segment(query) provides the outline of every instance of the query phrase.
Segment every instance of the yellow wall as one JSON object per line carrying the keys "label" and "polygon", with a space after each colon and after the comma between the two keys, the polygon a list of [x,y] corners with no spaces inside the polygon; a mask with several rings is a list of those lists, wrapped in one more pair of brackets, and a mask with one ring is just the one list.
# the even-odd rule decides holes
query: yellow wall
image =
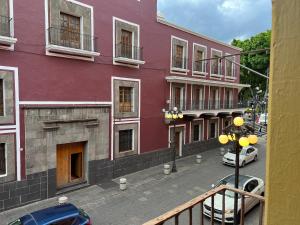
{"label": "yellow wall", "polygon": [[270,94],[269,115],[270,113],[267,149],[266,197],[265,220],[265,225],[300,225],[300,0],[273,0],[273,15],[271,61]]}

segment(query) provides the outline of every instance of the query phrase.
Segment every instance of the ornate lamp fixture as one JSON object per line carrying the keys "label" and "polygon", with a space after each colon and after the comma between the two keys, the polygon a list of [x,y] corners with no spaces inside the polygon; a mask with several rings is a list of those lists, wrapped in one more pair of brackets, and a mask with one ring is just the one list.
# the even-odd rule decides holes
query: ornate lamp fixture
{"label": "ornate lamp fixture", "polygon": [[[235,144],[235,152],[236,156],[235,163],[235,188],[239,188],[238,183],[239,185],[239,163],[240,153],[241,147],[245,147],[249,146],[249,144],[253,145],[257,143],[258,139],[256,135],[253,135],[254,131],[255,131],[254,128],[253,128],[246,124],[244,124],[244,121],[242,117],[237,117],[233,119],[233,124],[228,126],[223,130],[223,134],[219,136],[219,142],[222,144],[226,144],[230,141],[234,142]],[[237,225],[238,223],[238,195],[239,194],[235,193],[234,206],[234,224]]]}

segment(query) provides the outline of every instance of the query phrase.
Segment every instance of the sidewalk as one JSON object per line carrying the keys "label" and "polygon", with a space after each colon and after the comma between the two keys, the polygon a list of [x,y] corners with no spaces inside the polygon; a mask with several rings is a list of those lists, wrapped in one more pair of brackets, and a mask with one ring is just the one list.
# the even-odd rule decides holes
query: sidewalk
{"label": "sidewalk", "polygon": [[[205,152],[202,153],[203,160],[201,164],[196,164],[195,156],[192,156],[177,160],[177,164],[178,172],[168,175],[163,175],[163,165],[158,166],[125,176],[127,178],[128,188],[126,191],[120,191],[118,183],[119,178],[104,184],[91,186],[87,188],[66,194],[70,202],[84,209],[92,218],[93,225],[139,225],[199,195],[206,192],[216,180],[221,178],[233,172],[234,168],[226,167],[220,163],[221,157],[219,148]],[[53,198],[47,200],[41,201],[22,207],[4,212],[0,214],[0,218],[1,224],[5,224],[29,212],[57,204],[57,198]],[[243,168],[249,173],[264,178],[264,167],[264,150],[263,154],[258,162],[261,166],[251,164]]]}

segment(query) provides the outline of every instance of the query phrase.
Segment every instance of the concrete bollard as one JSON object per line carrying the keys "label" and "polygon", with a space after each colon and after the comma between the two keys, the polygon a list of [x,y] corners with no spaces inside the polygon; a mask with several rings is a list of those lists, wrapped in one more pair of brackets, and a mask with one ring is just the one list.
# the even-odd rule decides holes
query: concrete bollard
{"label": "concrete bollard", "polygon": [[199,165],[200,164],[202,160],[202,156],[200,155],[196,155],[196,161]]}
{"label": "concrete bollard", "polygon": [[220,149],[220,154],[223,155],[225,154],[225,149],[226,148],[222,147]]}
{"label": "concrete bollard", "polygon": [[127,186],[127,179],[125,178],[120,178],[120,190],[123,190],[121,191],[126,190]]}
{"label": "concrete bollard", "polygon": [[59,206],[60,205],[67,203],[68,199],[68,197],[64,196],[60,197],[58,199]]}
{"label": "concrete bollard", "polygon": [[168,164],[164,164],[164,173],[165,175],[169,175],[171,171],[170,169],[170,165]]}

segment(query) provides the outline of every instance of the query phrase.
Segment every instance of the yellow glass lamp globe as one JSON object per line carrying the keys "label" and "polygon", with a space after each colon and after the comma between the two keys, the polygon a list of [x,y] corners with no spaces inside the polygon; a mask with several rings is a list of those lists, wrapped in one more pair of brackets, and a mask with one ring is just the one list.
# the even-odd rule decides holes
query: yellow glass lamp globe
{"label": "yellow glass lamp globe", "polygon": [[245,147],[249,145],[249,139],[246,137],[241,137],[239,140],[239,142],[240,146]]}
{"label": "yellow glass lamp globe", "polygon": [[173,119],[177,119],[178,118],[177,114],[173,114]]}
{"label": "yellow glass lamp globe", "polygon": [[229,141],[233,141],[232,137],[229,133],[228,138]]}
{"label": "yellow glass lamp globe", "polygon": [[181,119],[183,118],[183,114],[181,113],[177,116]]}
{"label": "yellow glass lamp globe", "polygon": [[170,113],[166,113],[165,116],[166,119],[171,119],[171,117],[172,117]]}
{"label": "yellow glass lamp globe", "polygon": [[235,117],[233,121],[234,125],[239,127],[243,125],[244,123],[244,121],[242,117]]}
{"label": "yellow glass lamp globe", "polygon": [[250,144],[256,144],[258,141],[258,137],[255,135],[249,135],[248,138]]}
{"label": "yellow glass lamp globe", "polygon": [[219,138],[219,142],[222,144],[227,144],[228,143],[228,139],[227,135],[220,135]]}

